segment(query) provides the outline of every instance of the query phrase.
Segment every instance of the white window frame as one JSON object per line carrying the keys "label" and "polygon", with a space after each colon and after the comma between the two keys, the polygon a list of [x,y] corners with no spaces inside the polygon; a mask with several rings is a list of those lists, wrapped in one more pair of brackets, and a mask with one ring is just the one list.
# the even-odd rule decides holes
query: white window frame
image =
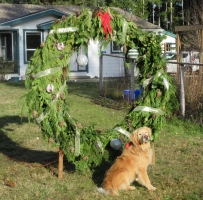
{"label": "white window frame", "polygon": [[117,45],[116,42],[112,41],[111,42],[111,53],[123,53],[123,49],[122,45],[120,49],[114,49],[115,45]]}
{"label": "white window frame", "polygon": [[[32,51],[34,52],[40,45],[43,39],[43,33],[42,31],[32,30],[24,30],[24,61],[25,63],[29,63],[30,62],[27,58],[27,53],[28,51]],[[39,46],[35,49],[27,49],[27,34],[30,34],[28,33],[32,34],[36,33],[37,36],[39,33],[40,37],[40,42]]]}

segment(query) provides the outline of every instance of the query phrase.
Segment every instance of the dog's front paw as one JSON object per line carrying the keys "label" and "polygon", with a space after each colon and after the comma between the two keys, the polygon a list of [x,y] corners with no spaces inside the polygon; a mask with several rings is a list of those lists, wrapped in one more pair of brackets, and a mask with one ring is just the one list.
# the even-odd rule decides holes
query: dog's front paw
{"label": "dog's front paw", "polygon": [[125,189],[130,190],[135,190],[135,187],[133,186],[129,186]]}
{"label": "dog's front paw", "polygon": [[148,188],[149,190],[154,191],[158,188],[151,186],[152,187]]}

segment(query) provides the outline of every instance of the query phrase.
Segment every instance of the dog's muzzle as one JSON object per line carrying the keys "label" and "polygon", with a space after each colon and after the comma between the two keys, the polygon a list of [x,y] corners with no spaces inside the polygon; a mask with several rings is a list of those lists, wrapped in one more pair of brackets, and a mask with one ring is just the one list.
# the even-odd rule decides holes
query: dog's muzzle
{"label": "dog's muzzle", "polygon": [[150,141],[150,137],[148,135],[144,135],[142,138],[143,143],[149,142]]}

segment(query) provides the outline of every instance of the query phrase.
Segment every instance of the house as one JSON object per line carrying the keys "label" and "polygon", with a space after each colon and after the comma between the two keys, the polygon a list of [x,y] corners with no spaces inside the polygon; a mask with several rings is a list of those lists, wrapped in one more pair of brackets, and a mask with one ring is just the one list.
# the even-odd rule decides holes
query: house
{"label": "house", "polygon": [[[71,14],[75,14],[77,11],[81,11],[81,7],[74,6],[54,5],[43,5],[21,4],[0,4],[0,58],[9,62],[15,61],[15,63],[5,78],[8,80],[12,77],[17,77],[21,80],[25,79],[25,72],[30,58],[43,41],[45,41],[50,31],[50,27],[55,19],[60,19],[63,15],[67,16]],[[99,76],[99,54],[97,41],[90,40],[88,47],[87,58],[88,56],[88,62],[86,66],[78,66],[76,61],[77,53],[72,56],[70,62],[70,76],[83,76],[92,77]],[[123,58],[104,57],[104,72],[103,77],[116,77],[123,76]],[[122,15],[132,19],[138,26],[147,31],[154,31],[158,33],[164,31],[158,26],[150,23],[119,8],[113,8],[116,10]],[[112,42],[105,48],[101,50],[107,54],[123,54],[119,46]]]}
{"label": "house", "polygon": [[163,30],[165,31],[160,32],[159,34],[165,35],[167,37],[162,41],[162,45],[163,53],[167,53],[176,52],[176,34],[174,34],[170,32]]}

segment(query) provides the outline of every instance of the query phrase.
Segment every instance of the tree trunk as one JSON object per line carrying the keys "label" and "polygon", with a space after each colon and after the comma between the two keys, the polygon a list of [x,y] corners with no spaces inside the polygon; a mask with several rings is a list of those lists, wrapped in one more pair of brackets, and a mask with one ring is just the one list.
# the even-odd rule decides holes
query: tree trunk
{"label": "tree trunk", "polygon": [[170,13],[170,31],[172,31],[173,15],[173,7],[172,0],[170,2],[170,10],[171,8]]}

